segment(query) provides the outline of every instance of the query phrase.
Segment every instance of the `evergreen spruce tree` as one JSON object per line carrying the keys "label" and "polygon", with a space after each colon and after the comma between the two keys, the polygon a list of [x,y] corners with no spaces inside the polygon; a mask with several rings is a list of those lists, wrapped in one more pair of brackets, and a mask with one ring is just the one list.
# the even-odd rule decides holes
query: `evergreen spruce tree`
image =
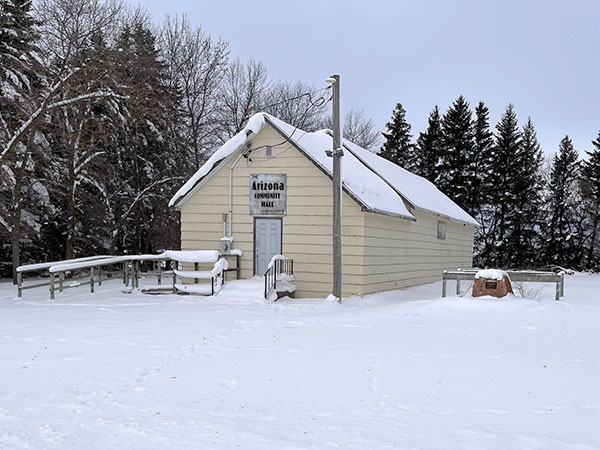
{"label": "evergreen spruce tree", "polygon": [[181,170],[180,155],[168,139],[169,123],[177,119],[175,115],[177,94],[166,83],[165,65],[160,59],[154,34],[142,24],[134,24],[124,28],[119,37],[117,45],[120,50],[115,56],[115,64],[122,84],[132,89],[126,91],[130,98],[125,103],[123,113],[125,123],[119,137],[115,156],[121,163],[111,169],[111,191],[118,190],[121,179],[128,178],[127,190],[122,192],[113,208],[117,212],[116,217],[118,232],[114,236],[113,248],[120,251],[143,252],[154,252],[161,248],[171,248],[177,245],[176,233],[166,232],[165,223],[176,223],[175,214],[167,205],[176,183],[166,181],[177,179]]}
{"label": "evergreen spruce tree", "polygon": [[[0,126],[0,143],[6,131],[14,131],[23,121],[28,119],[28,108],[31,98],[36,95],[41,82],[41,69],[33,53],[37,51],[36,43],[40,37],[36,29],[37,23],[31,15],[32,4],[30,0],[0,0],[0,123],[5,126]],[[8,140],[8,135],[3,138]]]}
{"label": "evergreen spruce tree", "polygon": [[511,233],[515,214],[516,196],[514,187],[518,178],[518,162],[521,149],[522,137],[513,105],[509,104],[506,109],[496,127],[497,131],[495,144],[492,153],[490,172],[490,178],[492,189],[489,196],[492,214],[492,218],[489,228],[490,239],[486,243],[487,247],[484,251],[488,264],[497,266],[508,267],[511,261],[509,252],[511,246],[508,241]]}
{"label": "evergreen spruce tree", "polygon": [[417,142],[415,154],[416,154],[414,168],[414,172],[434,183],[436,183],[439,176],[439,164],[443,149],[443,136],[441,122],[441,115],[438,106],[435,106],[429,116],[427,130],[419,135]]}
{"label": "evergreen spruce tree", "polygon": [[596,255],[598,236],[599,238],[598,228],[600,224],[600,131],[596,140],[591,142],[595,148],[591,151],[586,152],[588,155],[588,160],[583,162],[582,169],[582,176],[587,189],[586,201],[590,218],[590,235],[586,258],[586,267],[589,269],[597,270],[599,265],[600,258]]}
{"label": "evergreen spruce tree", "polygon": [[570,138],[566,135],[561,142],[558,151],[553,157],[548,192],[548,201],[551,211],[550,225],[547,236],[546,258],[549,263],[565,266],[571,265],[576,262],[573,254],[574,246],[573,236],[575,236],[574,221],[576,206],[577,183],[579,170],[578,153],[574,148]]}
{"label": "evergreen spruce tree", "polygon": [[470,205],[471,211],[476,215],[479,211],[480,207],[487,199],[491,191],[491,183],[489,173],[491,165],[494,137],[489,125],[489,110],[483,101],[479,103],[475,110],[475,118],[473,126],[474,142],[473,160]]}
{"label": "evergreen spruce tree", "polygon": [[[0,246],[0,260],[12,259],[13,279],[17,278],[15,268],[21,264],[22,254],[27,258],[27,253],[32,253],[36,256],[42,258],[34,243],[39,240],[40,225],[47,219],[46,215],[50,207],[44,182],[49,170],[47,165],[38,164],[32,154],[42,154],[35,139],[37,130],[32,130],[17,146],[14,153],[4,161],[0,171],[0,242],[10,242],[10,246]],[[30,116],[31,111],[37,107],[37,98],[44,79],[43,70],[36,55],[38,38],[37,23],[31,15],[32,6],[29,0],[0,0],[0,149],[4,146],[12,136]],[[24,215],[28,217],[27,221],[23,220]],[[40,143],[44,139],[36,139]]]}
{"label": "evergreen spruce tree", "polygon": [[478,221],[480,225],[475,232],[475,253],[474,257],[476,266],[487,266],[487,261],[486,249],[492,248],[493,236],[490,231],[493,220],[493,208],[489,201],[493,191],[491,178],[492,156],[494,144],[494,137],[489,125],[489,110],[483,101],[479,103],[475,110],[475,118],[473,126],[474,139],[473,176],[473,185],[469,202],[474,216]]}
{"label": "evergreen spruce tree", "polygon": [[543,155],[532,120],[529,118],[522,132],[522,140],[516,163],[515,172],[514,190],[515,202],[512,209],[509,213],[511,229],[507,244],[507,249],[511,267],[539,266],[540,230],[539,222],[542,203],[542,186],[541,168],[543,161]]}
{"label": "evergreen spruce tree", "polygon": [[388,160],[408,170],[414,169],[414,144],[412,143],[411,126],[406,120],[406,112],[402,104],[398,103],[393,113],[391,121],[386,124],[387,132],[383,134],[385,140],[378,154]]}
{"label": "evergreen spruce tree", "polygon": [[469,104],[464,97],[460,96],[451,106],[442,119],[443,141],[443,152],[440,162],[440,173],[437,184],[439,189],[469,213],[473,213],[470,202],[470,194],[472,187],[472,182],[474,147],[472,120],[472,115]]}

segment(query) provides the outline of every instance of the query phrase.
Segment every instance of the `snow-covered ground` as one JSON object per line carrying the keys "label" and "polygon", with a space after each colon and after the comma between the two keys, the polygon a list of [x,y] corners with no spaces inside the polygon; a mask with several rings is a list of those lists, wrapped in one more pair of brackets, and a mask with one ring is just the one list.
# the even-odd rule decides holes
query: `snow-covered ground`
{"label": "snow-covered ground", "polygon": [[440,299],[440,283],[345,301],[342,305],[322,300],[283,300],[273,303],[262,300],[262,279],[227,283],[215,298],[164,295],[122,294],[119,282],[106,283],[91,295],[82,287],[58,295],[51,303],[44,288],[24,292],[24,298],[17,301],[13,285],[0,282],[0,449],[317,449],[590,449],[600,449],[600,275],[577,275],[566,278],[566,297],[560,302],[553,301],[553,286],[547,286],[537,300],[455,297]]}

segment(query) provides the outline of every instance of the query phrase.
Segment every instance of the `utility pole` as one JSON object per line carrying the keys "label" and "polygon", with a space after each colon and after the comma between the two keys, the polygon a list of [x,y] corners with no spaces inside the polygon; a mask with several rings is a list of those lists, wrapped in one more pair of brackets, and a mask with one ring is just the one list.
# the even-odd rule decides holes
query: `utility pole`
{"label": "utility pole", "polygon": [[341,173],[341,157],[343,156],[340,114],[340,76],[336,74],[326,80],[332,84],[333,92],[333,149],[331,153],[333,160],[333,290],[333,294],[341,303],[342,295],[342,252],[341,229],[341,210],[342,196]]}

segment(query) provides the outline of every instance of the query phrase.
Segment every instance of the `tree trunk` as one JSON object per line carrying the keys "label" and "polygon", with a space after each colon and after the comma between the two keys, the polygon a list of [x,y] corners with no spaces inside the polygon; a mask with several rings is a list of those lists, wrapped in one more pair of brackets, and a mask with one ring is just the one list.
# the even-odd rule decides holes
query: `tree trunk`
{"label": "tree trunk", "polygon": [[17,273],[16,269],[21,265],[21,257],[20,250],[21,232],[22,188],[27,154],[25,153],[24,158],[15,172],[15,178],[16,178],[14,195],[12,221],[11,238],[12,260],[12,270],[13,284],[17,284]]}
{"label": "tree trunk", "polygon": [[[65,114],[65,130],[68,135],[71,131],[72,136],[69,142],[68,173],[66,192],[67,231],[65,254],[66,260],[74,258],[74,244],[75,238],[76,216],[75,194],[77,177],[75,165],[76,165],[78,152],[80,147],[80,141],[85,119],[89,107],[79,109],[78,115],[71,125],[69,122],[69,117]],[[70,125],[73,126],[70,131]]]}
{"label": "tree trunk", "polygon": [[66,194],[67,229],[65,257],[68,260],[73,258],[75,233],[75,171],[74,162],[75,156],[72,148],[69,156],[68,179]]}
{"label": "tree trunk", "polygon": [[21,225],[22,205],[23,200],[22,195],[23,180],[25,173],[27,160],[36,132],[35,127],[31,132],[30,136],[27,142],[25,152],[19,166],[18,160],[15,175],[15,186],[13,203],[14,207],[12,217],[12,225],[10,240],[11,238],[12,264],[12,272],[13,284],[17,284],[17,274],[16,270],[21,264],[21,260],[20,245],[22,229]]}
{"label": "tree trunk", "polygon": [[597,234],[597,230],[600,216],[600,214],[596,213],[594,219],[592,228],[592,232],[589,249],[588,248],[587,263],[588,269],[592,269],[593,262],[594,258],[595,243]]}

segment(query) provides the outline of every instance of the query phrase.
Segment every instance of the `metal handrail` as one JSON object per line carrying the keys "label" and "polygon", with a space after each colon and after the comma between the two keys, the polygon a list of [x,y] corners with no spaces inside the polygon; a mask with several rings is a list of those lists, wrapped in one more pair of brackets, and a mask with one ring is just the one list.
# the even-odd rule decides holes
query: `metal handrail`
{"label": "metal handrail", "polygon": [[[225,273],[227,265],[226,263],[225,266],[221,265],[221,270],[219,271],[216,270],[219,264],[223,258],[219,258],[215,263],[211,271],[211,296],[215,296],[215,289],[219,281],[221,286],[224,285],[225,279]],[[186,274],[179,270],[179,261],[173,259],[174,264],[173,271],[173,288],[172,286],[173,293],[177,293],[176,282],[178,276],[182,278],[193,278],[195,283],[197,283],[199,279],[204,279],[204,277],[201,278]],[[199,263],[194,263],[194,272],[198,272]]]}
{"label": "metal handrail", "polygon": [[[532,271],[513,271],[507,270],[506,272],[511,281],[516,282],[530,282],[555,283],[556,287],[555,292],[555,300],[559,301],[560,297],[564,296],[564,282],[565,274],[563,271],[556,273],[552,272]],[[446,297],[446,284],[448,280],[456,280],[456,294],[460,295],[460,281],[473,281],[476,275],[479,270],[475,269],[466,269],[464,270],[446,270],[442,272],[442,297]]]}
{"label": "metal handrail", "polygon": [[271,264],[267,270],[264,275],[264,298],[266,299],[271,290],[276,289],[277,281],[277,277],[283,274],[293,276],[293,259],[285,257],[281,259],[277,259]]}

